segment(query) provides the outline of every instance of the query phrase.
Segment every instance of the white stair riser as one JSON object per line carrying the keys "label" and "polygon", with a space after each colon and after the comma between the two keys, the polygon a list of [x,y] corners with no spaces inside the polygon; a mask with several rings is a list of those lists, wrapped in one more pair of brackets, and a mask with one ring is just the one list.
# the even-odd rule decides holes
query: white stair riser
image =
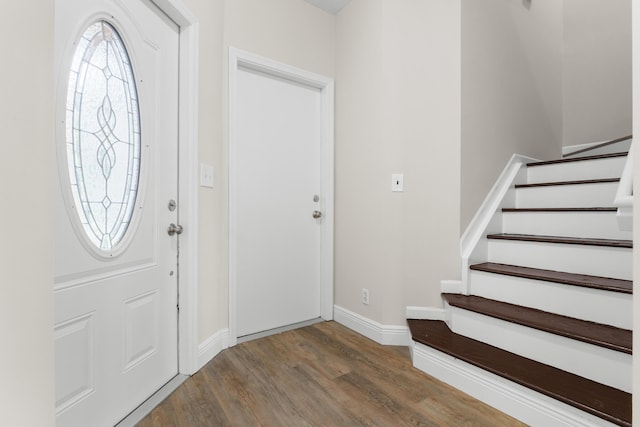
{"label": "white stair riser", "polygon": [[452,311],[451,327],[454,332],[522,356],[627,392],[631,393],[632,383],[632,356],[627,354],[538,330],[454,307],[450,307]]}
{"label": "white stair riser", "polygon": [[620,230],[615,212],[505,212],[502,216],[504,233],[528,234],[554,236],[615,239],[632,239],[632,231]]}
{"label": "white stair riser", "polygon": [[598,246],[557,244],[548,243],[500,240],[488,239],[488,246],[489,262],[491,262],[573,273],[592,275],[630,280],[632,276],[632,250],[628,248],[602,247]]}
{"label": "white stair riser", "polygon": [[543,208],[566,207],[606,207],[613,206],[613,203],[618,184],[617,182],[602,183],[530,187],[520,188],[516,189],[516,207],[521,208]]}
{"label": "white stair riser", "polygon": [[471,294],[508,303],[535,308],[540,310],[626,329],[632,329],[632,295],[538,280],[495,274],[472,270],[469,277]]}
{"label": "white stair riser", "polygon": [[610,158],[562,163],[528,167],[527,172],[528,184],[536,183],[593,179],[610,178],[615,178],[620,177],[626,161],[626,157],[616,157]]}

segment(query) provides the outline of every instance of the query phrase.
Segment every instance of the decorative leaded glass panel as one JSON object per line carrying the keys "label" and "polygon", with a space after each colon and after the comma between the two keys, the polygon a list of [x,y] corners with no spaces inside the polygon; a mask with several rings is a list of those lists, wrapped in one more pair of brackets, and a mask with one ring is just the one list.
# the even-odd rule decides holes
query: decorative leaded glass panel
{"label": "decorative leaded glass panel", "polygon": [[66,112],[66,142],[68,167],[75,207],[87,236],[100,250],[109,251],[122,240],[132,219],[139,184],[141,143],[139,104],[133,71],[127,51],[121,38],[115,28],[105,21],[100,21],[89,26],[77,43],[69,76]]}

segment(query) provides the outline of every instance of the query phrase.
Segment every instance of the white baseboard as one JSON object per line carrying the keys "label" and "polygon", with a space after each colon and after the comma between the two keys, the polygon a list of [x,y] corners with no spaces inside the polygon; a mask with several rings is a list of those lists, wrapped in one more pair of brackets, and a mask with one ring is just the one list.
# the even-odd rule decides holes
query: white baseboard
{"label": "white baseboard", "polygon": [[462,293],[463,289],[463,284],[461,280],[441,280],[441,293],[454,293],[458,294]]}
{"label": "white baseboard", "polygon": [[580,151],[578,154],[586,156],[590,154],[589,152],[581,152],[584,150],[596,149],[591,154],[599,154],[619,152],[626,150],[631,143],[632,138],[619,140],[612,144],[599,147],[600,146],[612,142],[611,140],[603,141],[599,141],[562,147],[562,156],[570,156],[575,153]]}
{"label": "white baseboard", "polygon": [[411,338],[409,330],[407,326],[390,325],[384,325],[341,307],[334,305],[334,320],[339,323],[383,345],[409,346],[411,342]]}
{"label": "white baseboard", "polygon": [[432,320],[445,321],[445,313],[444,309],[440,308],[430,307],[408,306],[406,309],[406,315],[407,319]]}
{"label": "white baseboard", "polygon": [[198,370],[200,369],[210,361],[223,350],[229,347],[229,329],[225,328],[213,334],[198,346]]}
{"label": "white baseboard", "polygon": [[413,342],[412,354],[414,367],[466,393],[483,402],[532,426],[558,427],[579,426],[592,427],[615,426],[613,424],[537,392],[467,363],[427,346]]}
{"label": "white baseboard", "polygon": [[572,153],[583,150],[586,150],[596,146],[602,144],[607,141],[600,141],[598,142],[594,142],[588,143],[578,144],[567,146],[563,146],[562,149],[562,156]]}

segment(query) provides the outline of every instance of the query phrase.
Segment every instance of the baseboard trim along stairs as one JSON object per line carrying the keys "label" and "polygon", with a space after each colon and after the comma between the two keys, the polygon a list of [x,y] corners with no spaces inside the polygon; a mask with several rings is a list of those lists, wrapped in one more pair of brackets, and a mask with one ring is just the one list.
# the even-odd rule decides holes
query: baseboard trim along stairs
{"label": "baseboard trim along stairs", "polygon": [[411,307],[407,314],[443,310],[440,318],[407,319],[412,338],[411,350],[414,366],[533,426],[632,426],[632,232],[620,226],[617,217],[619,210],[614,204],[621,179],[628,175],[627,149],[628,139],[619,139],[624,144],[618,152],[613,144],[607,144],[607,153],[581,152],[579,156],[549,161],[522,163],[518,171],[512,162],[501,176],[512,179],[508,191],[504,181],[493,186],[502,190],[501,200],[490,194],[474,220],[462,239],[462,281],[459,287],[442,287],[443,307]]}

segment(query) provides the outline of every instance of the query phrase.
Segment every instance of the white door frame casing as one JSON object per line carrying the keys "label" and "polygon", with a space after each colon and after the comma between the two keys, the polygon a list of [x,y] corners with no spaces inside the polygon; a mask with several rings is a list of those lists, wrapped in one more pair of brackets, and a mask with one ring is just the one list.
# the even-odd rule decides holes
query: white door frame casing
{"label": "white door frame casing", "polygon": [[179,42],[179,139],[178,143],[179,159],[178,169],[179,183],[179,223],[186,229],[179,239],[179,276],[178,285],[179,301],[178,343],[179,363],[178,370],[180,374],[191,375],[198,371],[198,255],[198,162],[199,68],[199,22],[181,0],[151,0],[155,5],[180,27]]}
{"label": "white door frame casing", "polygon": [[323,320],[333,320],[333,302],[334,298],[333,277],[333,266],[334,198],[334,80],[329,78],[244,51],[230,47],[229,53],[229,247],[229,344],[233,347],[237,342],[237,269],[236,252],[237,182],[237,76],[240,68],[250,69],[317,89],[321,92],[321,186],[324,197],[323,216],[320,241],[321,247],[321,267],[320,271],[321,303],[320,312]]}

